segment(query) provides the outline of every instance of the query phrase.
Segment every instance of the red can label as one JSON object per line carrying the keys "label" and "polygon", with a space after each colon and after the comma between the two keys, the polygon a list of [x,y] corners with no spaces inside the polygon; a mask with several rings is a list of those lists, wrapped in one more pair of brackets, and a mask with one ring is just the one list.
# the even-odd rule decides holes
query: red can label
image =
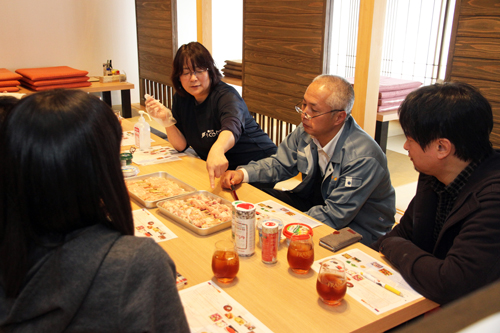
{"label": "red can label", "polygon": [[277,223],[268,221],[264,221],[262,224],[262,262],[269,264],[276,263],[277,261],[278,244],[279,240],[278,225]]}

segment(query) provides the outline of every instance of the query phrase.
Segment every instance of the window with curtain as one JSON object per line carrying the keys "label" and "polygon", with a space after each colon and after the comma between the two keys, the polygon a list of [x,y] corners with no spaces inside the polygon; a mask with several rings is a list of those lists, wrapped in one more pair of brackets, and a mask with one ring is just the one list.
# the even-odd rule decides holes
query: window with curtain
{"label": "window with curtain", "polygon": [[[435,83],[438,78],[445,23],[447,0],[388,0],[386,13],[381,71],[381,75],[390,77],[420,81],[425,85]],[[359,0],[335,0],[333,7],[332,35],[329,72],[347,77],[353,77],[355,73],[356,46],[359,15]],[[446,64],[446,59],[440,63]]]}

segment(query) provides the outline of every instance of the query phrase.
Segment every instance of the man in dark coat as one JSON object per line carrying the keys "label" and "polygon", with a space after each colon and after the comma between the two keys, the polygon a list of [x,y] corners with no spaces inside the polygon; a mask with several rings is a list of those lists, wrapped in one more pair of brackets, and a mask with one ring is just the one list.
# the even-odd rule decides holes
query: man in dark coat
{"label": "man in dark coat", "polygon": [[399,119],[407,140],[404,145],[416,169],[420,174],[416,194],[398,225],[389,233],[371,246],[384,255],[400,272],[406,281],[418,292],[437,303],[445,304],[461,297],[500,278],[500,152],[492,149],[489,137],[493,127],[492,109],[487,100],[473,87],[464,83],[454,82],[423,87],[409,94],[401,106],[399,112]]}

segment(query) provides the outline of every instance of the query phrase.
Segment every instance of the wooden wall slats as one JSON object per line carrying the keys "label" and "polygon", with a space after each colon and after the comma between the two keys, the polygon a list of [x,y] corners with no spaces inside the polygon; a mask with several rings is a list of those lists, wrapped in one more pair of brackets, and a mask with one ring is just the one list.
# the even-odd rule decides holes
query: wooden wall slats
{"label": "wooden wall slats", "polygon": [[459,22],[457,36],[482,37],[500,38],[500,17],[490,16],[474,16],[470,17],[460,17]]}
{"label": "wooden wall slats", "polygon": [[138,42],[138,47],[143,48],[141,47],[150,46],[165,49],[165,48],[172,52],[172,39],[170,38],[161,38],[149,36],[141,35],[140,38],[140,45]]}
{"label": "wooden wall slats", "polygon": [[479,89],[485,98],[487,98],[490,103],[495,102],[500,103],[500,81],[490,81],[467,78],[451,76],[451,81],[465,81],[470,84]]}
{"label": "wooden wall slats", "polygon": [[448,64],[446,71],[446,80],[460,81],[468,83],[480,89],[481,93],[487,98],[492,106],[494,121],[494,127],[490,138],[494,148],[500,148],[500,0],[457,0],[454,19]]}
{"label": "wooden wall slats", "polygon": [[311,38],[316,43],[322,39],[320,29],[306,29],[302,27],[274,27],[246,25],[243,31],[247,39],[259,38],[263,39],[276,40],[287,40],[291,41],[295,40],[302,41],[306,41]]}
{"label": "wooden wall slats", "polygon": [[290,55],[294,56],[313,57],[320,57],[321,49],[319,45],[310,40],[302,42],[298,40],[296,41],[274,40],[270,40],[262,38],[260,39],[244,40],[244,48],[246,47],[250,49],[271,52],[275,51],[275,52],[279,51],[281,55],[282,54]]}
{"label": "wooden wall slats", "polygon": [[500,16],[500,1],[496,0],[470,0],[466,1],[462,1],[461,7],[461,14],[470,16],[487,15],[493,15]]}
{"label": "wooden wall slats", "polygon": [[[161,39],[172,40],[171,36],[167,34],[165,34],[165,30],[170,30],[171,26],[167,25],[164,27],[158,27],[160,26],[152,27],[142,27],[138,28],[137,32],[139,37],[148,36],[157,38]],[[151,44],[154,45],[156,44]]]}
{"label": "wooden wall slats", "polygon": [[282,94],[273,92],[266,88],[252,87],[244,87],[243,90],[247,98],[254,99],[258,101],[266,102],[284,108],[288,108],[292,113],[296,113],[294,106],[302,100],[302,95],[294,96],[285,96]]}
{"label": "wooden wall slats", "polygon": [[141,50],[141,51],[149,55],[147,56],[156,56],[165,57],[169,58],[172,52],[171,45],[171,41],[169,45],[165,43],[165,47],[152,46],[151,44],[142,44],[139,46]]}
{"label": "wooden wall slats", "polygon": [[291,71],[287,68],[283,68],[274,66],[269,66],[260,64],[256,64],[248,62],[245,68],[245,73],[249,75],[253,75],[265,78],[268,78],[285,82],[289,82],[298,84],[303,85],[308,85],[316,75],[313,73],[303,72]]}
{"label": "wooden wall slats", "polygon": [[291,0],[244,0],[243,25],[243,96],[251,113],[255,114],[256,120],[277,144],[300,122],[300,117],[294,110],[295,104],[301,100],[307,87],[316,76],[322,73],[325,67],[323,58],[329,42],[326,33],[329,29],[332,0],[313,1]]}
{"label": "wooden wall slats", "polygon": [[322,29],[322,16],[318,14],[287,14],[267,13],[258,12],[254,13],[246,13],[247,18],[246,19],[248,25],[264,26],[277,27],[283,27],[298,28],[296,27],[311,29]]}
{"label": "wooden wall slats", "polygon": [[468,58],[454,57],[453,66],[451,73],[453,77],[454,76],[475,79],[480,79],[494,81],[498,80],[500,76],[500,61],[494,60],[483,59],[473,58]]}
{"label": "wooden wall slats", "polygon": [[[170,29],[172,23],[161,18],[167,15],[171,15],[171,11],[161,11],[157,12],[150,11],[146,12],[142,12],[138,13],[136,20],[141,23],[137,28],[166,28]],[[152,18],[152,16],[156,16],[159,18]]]}
{"label": "wooden wall slats", "polygon": [[264,89],[274,93],[278,96],[282,96],[282,99],[286,99],[286,97],[291,97],[295,99],[302,99],[303,95],[306,91],[307,85],[302,85],[294,83],[286,82],[274,79],[267,78],[253,75],[249,75],[245,74],[245,83],[243,87],[244,91],[248,94],[249,90],[260,89]]}
{"label": "wooden wall slats", "polygon": [[[163,81],[165,76],[155,71],[148,70],[141,68],[139,68],[139,72],[140,71],[142,76],[139,78],[146,78],[147,76],[148,80],[150,80],[161,83],[162,84],[169,85],[166,83],[162,83],[165,81]],[[144,95],[145,94],[141,93],[141,100],[142,102],[142,98]],[[156,98],[156,96],[152,95],[152,96]]]}
{"label": "wooden wall slats", "polygon": [[287,55],[264,52],[265,51],[254,51],[248,48],[244,52],[244,57],[248,63],[263,64],[273,66],[281,66],[282,68],[286,68],[294,70],[301,70],[310,71],[314,73],[321,71],[322,65],[319,58],[308,58],[300,56],[294,55]]}
{"label": "wooden wall slats", "polygon": [[153,54],[146,52],[142,52],[141,55],[142,62],[139,64],[139,68],[143,68],[147,69],[156,70],[161,74],[170,76],[172,64],[166,57]]}
{"label": "wooden wall slats", "polygon": [[491,102],[490,100],[490,102],[492,106],[494,119],[494,127],[492,132],[490,136],[490,140],[495,148],[500,148],[500,103],[496,102]]}
{"label": "wooden wall slats", "polygon": [[274,2],[273,6],[268,6],[263,9],[262,1],[247,1],[246,0],[247,4],[246,8],[248,12],[254,13],[258,13],[263,10],[267,13],[286,14],[302,13],[307,14],[316,14],[321,15],[323,11],[323,1],[303,1],[286,1]]}
{"label": "wooden wall slats", "polygon": [[465,37],[457,36],[454,55],[457,57],[465,57],[474,58],[480,53],[483,59],[487,59],[500,60],[500,38],[481,38]]}
{"label": "wooden wall slats", "polygon": [[137,20],[141,22],[142,25],[145,21],[149,21],[148,25],[149,24],[153,24],[155,22],[156,22],[160,24],[168,24],[169,20],[165,21],[164,18],[168,16],[172,16],[170,11],[164,11],[160,10],[156,11],[149,10],[145,11],[137,12],[136,15]]}
{"label": "wooden wall slats", "polygon": [[136,0],[136,12],[139,70],[141,104],[144,103],[143,95],[147,92],[167,105],[172,102],[169,100],[169,93],[163,93],[168,91],[165,85],[172,86],[170,78],[173,58],[177,48],[176,0]]}
{"label": "wooden wall slats", "polygon": [[[258,101],[254,99],[246,99],[246,103],[249,109],[256,110],[258,114],[263,115],[271,119],[276,119],[284,121],[288,123],[297,125],[301,122],[300,117],[297,113],[291,110],[291,108],[285,108],[277,106],[274,104],[266,102]],[[274,129],[270,128],[265,132],[272,137]]]}

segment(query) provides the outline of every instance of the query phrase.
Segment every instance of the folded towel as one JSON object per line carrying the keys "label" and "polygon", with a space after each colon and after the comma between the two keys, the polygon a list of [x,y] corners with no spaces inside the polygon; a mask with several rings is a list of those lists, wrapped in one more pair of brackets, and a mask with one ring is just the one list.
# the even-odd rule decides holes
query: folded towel
{"label": "folded towel", "polygon": [[88,82],[71,83],[58,85],[46,86],[34,86],[29,84],[25,82],[21,82],[22,85],[32,90],[38,91],[54,89],[61,88],[74,88],[87,87],[92,85],[92,83],[87,81]]}
{"label": "folded towel", "polygon": [[379,99],[378,101],[378,105],[381,106],[397,105],[399,106],[404,100],[406,96],[399,96],[399,97],[383,99]]}
{"label": "folded towel", "polygon": [[417,89],[417,87],[413,88],[405,89],[402,90],[392,91],[379,92],[379,99],[393,98],[407,95],[411,92]]}
{"label": "folded towel", "polygon": [[225,62],[229,65],[237,66],[242,67],[242,60],[240,59],[236,60],[226,60]]}
{"label": "folded towel", "polygon": [[227,69],[239,71],[241,72],[242,70],[242,66],[236,66],[228,64],[227,64],[222,68]]}
{"label": "folded towel", "polygon": [[5,87],[7,86],[12,87],[20,85],[20,82],[17,80],[6,80],[4,81],[0,81],[0,87]]}
{"label": "folded towel", "polygon": [[382,106],[378,106],[377,108],[377,112],[384,112],[396,110],[398,109],[401,103],[400,103],[396,105]]}
{"label": "folded towel", "polygon": [[[414,89],[422,85],[422,83],[417,81],[399,79],[390,77],[380,76],[379,85],[379,93],[384,92],[388,92],[399,91],[412,88]],[[354,85],[354,77],[349,77],[351,78],[346,78],[350,83]]]}
{"label": "folded towel", "polygon": [[36,81],[55,79],[76,77],[85,76],[88,74],[88,71],[79,70],[66,66],[59,66],[55,67],[29,68],[19,69],[15,72],[31,80]]}
{"label": "folded towel", "polygon": [[0,87],[0,92],[15,92],[19,91],[19,87],[15,86],[17,87]]}
{"label": "folded towel", "polygon": [[82,76],[78,77],[66,78],[60,79],[46,80],[38,81],[34,81],[24,77],[21,78],[21,81],[33,86],[48,86],[64,84],[70,83],[85,82],[89,80],[89,76]]}
{"label": "folded towel", "polygon": [[227,69],[223,68],[225,69],[222,69],[222,71],[225,75],[229,75],[237,77],[241,77],[242,75],[242,71],[233,70]]}
{"label": "folded towel", "polygon": [[397,91],[405,89],[416,88],[422,85],[422,83],[417,81],[398,79],[389,77],[381,76],[380,79],[379,92],[393,91]]}
{"label": "folded towel", "polygon": [[19,80],[22,76],[6,69],[7,68],[0,68],[0,79],[1,81],[10,80]]}

